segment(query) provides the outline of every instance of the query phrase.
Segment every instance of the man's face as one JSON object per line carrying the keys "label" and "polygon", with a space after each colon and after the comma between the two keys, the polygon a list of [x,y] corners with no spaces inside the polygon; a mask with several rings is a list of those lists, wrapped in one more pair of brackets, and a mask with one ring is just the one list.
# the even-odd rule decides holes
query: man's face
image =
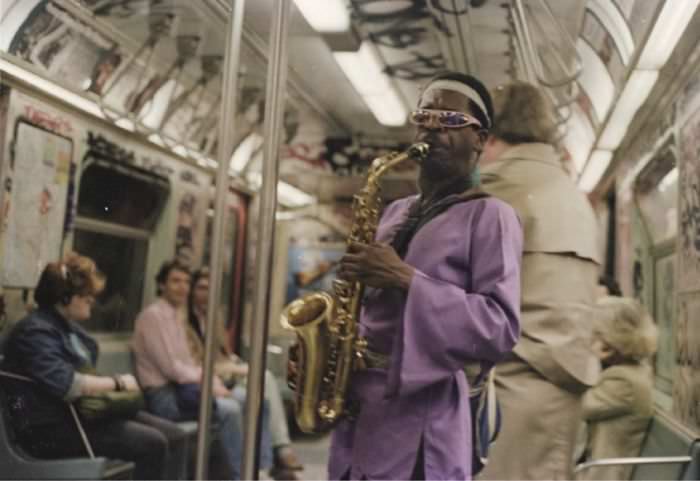
{"label": "man's face", "polygon": [[[427,142],[431,147],[428,156],[421,165],[422,173],[425,177],[437,180],[453,177],[458,178],[467,178],[474,168],[477,162],[476,150],[481,151],[486,134],[476,126],[469,126],[457,128],[447,128],[440,125],[436,120],[432,120],[429,124],[418,126],[416,131],[415,142]],[[419,109],[454,111],[472,115],[467,97],[455,91],[438,89],[433,89],[424,93],[421,97],[418,104]]]}
{"label": "man's face", "polygon": [[169,303],[175,307],[180,307],[186,305],[190,287],[190,275],[182,270],[172,269],[169,273],[165,283],[161,285],[162,293],[162,297]]}

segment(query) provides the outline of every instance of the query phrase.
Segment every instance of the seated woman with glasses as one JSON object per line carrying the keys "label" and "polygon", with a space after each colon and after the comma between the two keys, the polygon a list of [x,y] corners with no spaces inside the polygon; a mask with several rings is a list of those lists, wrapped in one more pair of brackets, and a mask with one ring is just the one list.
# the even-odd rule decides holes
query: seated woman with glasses
{"label": "seated woman with glasses", "polygon": [[[38,307],[14,326],[5,347],[4,373],[18,377],[1,377],[8,396],[8,406],[20,446],[31,455],[38,458],[87,457],[87,447],[68,405],[80,397],[118,390],[139,391],[139,386],[131,373],[111,377],[85,373],[94,371],[98,355],[98,343],[77,324],[89,320],[95,297],[104,288],[105,280],[90,258],[71,253],[61,262],[49,263],[42,272],[34,295]],[[184,479],[187,448],[186,433],[171,422],[140,411],[131,419],[82,420],[82,426],[95,455],[135,462],[134,479]]]}

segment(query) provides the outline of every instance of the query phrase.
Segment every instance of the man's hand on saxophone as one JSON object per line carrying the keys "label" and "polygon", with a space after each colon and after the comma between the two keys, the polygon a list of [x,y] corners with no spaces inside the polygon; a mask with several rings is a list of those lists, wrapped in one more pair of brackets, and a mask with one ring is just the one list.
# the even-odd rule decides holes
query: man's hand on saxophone
{"label": "man's hand on saxophone", "polygon": [[337,275],[341,278],[353,282],[359,282],[375,288],[398,288],[408,292],[414,272],[414,268],[402,260],[391,246],[385,243],[375,243],[369,244],[351,243],[347,252],[341,259]]}

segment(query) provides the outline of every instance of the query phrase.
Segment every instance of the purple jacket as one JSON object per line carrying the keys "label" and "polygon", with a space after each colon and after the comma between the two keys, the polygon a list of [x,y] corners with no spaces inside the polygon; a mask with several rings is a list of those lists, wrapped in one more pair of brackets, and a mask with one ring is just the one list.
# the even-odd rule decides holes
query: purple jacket
{"label": "purple jacket", "polygon": [[[495,198],[483,198],[455,204],[417,231],[404,259],[416,269],[408,292],[368,289],[361,317],[361,334],[367,338],[373,351],[391,356],[389,370],[369,369],[355,373],[349,395],[361,405],[355,421],[343,420],[333,433],[329,466],[329,479],[339,479],[351,468],[351,479],[410,479],[422,438],[426,479],[471,479],[471,424],[467,381],[462,369],[467,362],[480,361],[485,365],[494,364],[512,349],[519,337],[520,263],[523,239],[520,223],[513,209]],[[395,230],[403,221],[415,196],[394,202],[385,211],[376,236],[378,242],[390,242]]]}

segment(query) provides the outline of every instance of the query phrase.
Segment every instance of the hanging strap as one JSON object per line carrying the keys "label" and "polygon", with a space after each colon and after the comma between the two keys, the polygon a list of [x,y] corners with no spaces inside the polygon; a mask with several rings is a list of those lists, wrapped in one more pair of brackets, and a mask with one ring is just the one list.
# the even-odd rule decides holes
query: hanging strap
{"label": "hanging strap", "polygon": [[496,395],[495,380],[495,367],[492,367],[489,371],[485,388],[487,391],[487,406],[486,406],[488,417],[489,431],[491,438],[489,442],[493,441],[497,435],[498,415],[497,411],[498,407]]}
{"label": "hanging strap", "polygon": [[[96,458],[90,442],[75,409],[74,404],[67,402],[68,406],[87,452],[91,460]],[[28,377],[10,372],[8,371],[0,370],[0,376],[31,383],[36,384],[34,380]]]}

